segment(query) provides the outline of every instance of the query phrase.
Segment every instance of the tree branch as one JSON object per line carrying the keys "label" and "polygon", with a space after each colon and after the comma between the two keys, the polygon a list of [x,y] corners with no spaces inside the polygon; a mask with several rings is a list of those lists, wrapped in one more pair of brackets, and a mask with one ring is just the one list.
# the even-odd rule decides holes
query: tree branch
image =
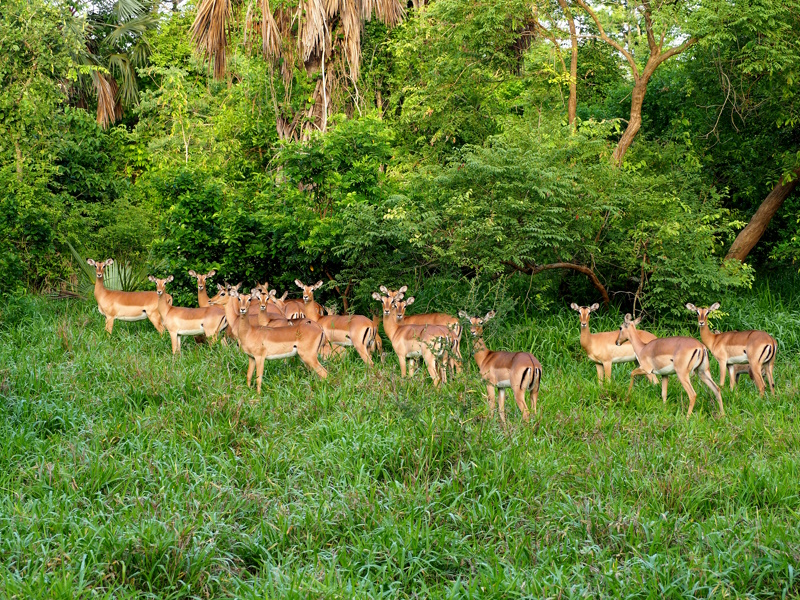
{"label": "tree branch", "polygon": [[537,265],[533,263],[527,263],[523,266],[518,265],[510,261],[502,261],[503,264],[512,268],[518,271],[532,275],[538,274],[546,270],[561,269],[565,269],[577,271],[587,276],[593,285],[599,292],[606,306],[610,305],[610,298],[606,289],[592,269],[586,266],[567,262],[560,262],[543,265]]}
{"label": "tree branch", "polygon": [[649,0],[641,0],[644,7],[644,16],[646,29],[646,33],[651,56],[659,56],[660,50],[656,43],[653,31],[651,8],[650,7]]}
{"label": "tree branch", "polygon": [[631,68],[634,79],[639,79],[639,72],[632,54],[617,42],[609,37],[605,32],[596,13],[586,4],[584,0],[576,0],[579,5],[590,15],[598,29],[601,39],[619,51],[627,60]]}

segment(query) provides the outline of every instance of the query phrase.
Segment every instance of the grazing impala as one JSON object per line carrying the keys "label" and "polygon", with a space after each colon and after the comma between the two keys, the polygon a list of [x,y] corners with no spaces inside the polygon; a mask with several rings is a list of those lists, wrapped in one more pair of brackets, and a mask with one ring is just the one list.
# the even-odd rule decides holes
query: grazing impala
{"label": "grazing impala", "polygon": [[153,276],[148,276],[150,281],[156,283],[158,299],[158,308],[161,318],[171,337],[173,354],[180,353],[181,347],[180,335],[205,335],[211,342],[215,341],[218,334],[227,324],[224,310],[215,306],[211,306],[200,308],[176,307],[172,305],[172,297],[166,293],[166,285],[175,278],[171,275],[164,279],[158,279]]}
{"label": "grazing impala", "polygon": [[[451,348],[451,353],[448,357],[448,366],[456,372],[459,372],[462,360],[462,356],[460,352],[460,345],[462,333],[462,325],[458,318],[445,313],[420,313],[422,314],[406,315],[404,318],[404,324],[424,324],[439,325],[449,328],[453,333],[452,337],[454,341]],[[402,300],[404,294],[407,290],[407,286],[403,286],[395,291],[390,290],[385,286],[380,286],[379,290],[392,300]]]}
{"label": "grazing impala", "polygon": [[409,359],[422,357],[425,362],[429,374],[435,385],[439,385],[440,381],[446,382],[446,369],[440,364],[447,346],[451,344],[450,337],[452,333],[448,328],[437,325],[423,325],[417,324],[407,325],[403,323],[406,306],[414,302],[413,296],[405,301],[382,296],[377,293],[373,293],[372,297],[382,303],[384,329],[391,342],[399,361],[402,377],[406,377],[406,366]]}
{"label": "grazing impala", "polygon": [[188,273],[197,280],[198,299],[198,307],[205,307],[209,306],[209,298],[207,294],[207,279],[214,276],[216,273],[215,269],[205,274],[199,274],[193,270],[189,270]]}
{"label": "grazing impala", "polygon": [[[627,342],[617,346],[618,331],[591,333],[589,326],[590,313],[599,309],[598,302],[586,308],[573,303],[569,306],[579,313],[581,329],[580,334],[580,343],[590,360],[596,364],[597,375],[599,383],[602,387],[604,379],[611,379],[612,364],[631,362],[637,360],[631,344]],[[657,337],[644,330],[638,331],[640,339],[646,344]],[[651,383],[657,383],[656,375],[648,374],[647,376]]]}
{"label": "grazing impala", "polygon": [[100,264],[92,259],[87,259],[88,264],[95,267],[96,271],[94,294],[97,301],[99,312],[106,317],[105,329],[111,335],[115,320],[128,321],[136,321],[149,319],[159,333],[163,333],[164,328],[158,309],[158,295],[153,291],[127,292],[107,289],[104,284],[104,268],[114,263],[113,259],[108,259]]}
{"label": "grazing impala", "polygon": [[325,316],[318,316],[315,310],[308,310],[307,314],[309,319],[316,322],[323,330],[328,341],[334,346],[353,347],[365,363],[370,366],[374,365],[370,354],[376,349],[375,341],[377,334],[377,328],[372,320],[360,315],[341,315],[329,314]]}
{"label": "grazing impala", "polygon": [[314,301],[314,291],[320,288],[323,283],[321,280],[310,286],[309,287],[296,278],[295,283],[303,292],[302,300],[289,300],[284,303],[284,312],[288,318],[300,318],[304,317],[313,318],[312,312],[321,317],[324,315],[323,307]]}
{"label": "grazing impala", "polygon": [[237,321],[237,331],[240,347],[244,353],[248,355],[248,363],[247,383],[250,388],[254,369],[256,373],[257,393],[261,392],[265,360],[274,360],[299,356],[305,365],[323,379],[327,378],[327,370],[319,363],[318,356],[325,341],[325,336],[320,327],[312,324],[300,323],[291,327],[273,328],[252,326],[246,315],[252,296],[243,296],[233,292],[238,299],[240,317]]}
{"label": "grazing impala", "polygon": [[482,378],[487,382],[487,389],[490,417],[493,417],[495,409],[495,387],[499,392],[499,413],[501,421],[505,425],[505,390],[510,388],[514,395],[515,401],[522,413],[523,422],[529,421],[529,412],[525,396],[530,390],[532,411],[536,414],[539,389],[543,367],[533,354],[525,352],[488,351],[483,338],[483,325],[495,316],[495,311],[491,311],[482,318],[471,317],[462,310],[458,315],[470,322],[470,331],[474,339],[473,354]]}
{"label": "grazing impala", "polygon": [[773,366],[777,351],[777,342],[772,336],[762,330],[731,331],[722,333],[709,331],[708,316],[721,307],[718,301],[707,308],[700,308],[690,303],[685,304],[687,309],[697,314],[701,338],[720,365],[720,388],[725,386],[726,369],[730,375],[730,389],[733,390],[736,380],[736,376],[745,370],[735,365],[749,365],[749,374],[759,390],[760,395],[764,396],[765,388],[762,372],[765,371],[770,385],[770,391],[774,394]]}
{"label": "grazing impala", "polygon": [[635,375],[652,373],[662,377],[662,399],[665,404],[667,400],[668,375],[675,374],[689,397],[689,405],[687,417],[691,416],[695,404],[696,394],[691,384],[690,377],[695,371],[702,382],[709,387],[717,399],[721,416],[725,415],[720,390],[711,377],[709,367],[708,349],[694,338],[680,336],[664,338],[657,338],[645,344],[635,327],[641,320],[641,316],[633,321],[630,314],[626,314],[618,335],[618,344],[630,339],[640,366],[631,373],[630,393],[633,387]]}

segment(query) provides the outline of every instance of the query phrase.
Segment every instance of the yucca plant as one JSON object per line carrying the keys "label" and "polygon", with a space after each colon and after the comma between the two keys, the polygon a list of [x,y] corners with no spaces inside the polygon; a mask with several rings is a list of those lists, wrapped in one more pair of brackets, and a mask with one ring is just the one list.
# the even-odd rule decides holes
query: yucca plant
{"label": "yucca plant", "polygon": [[[104,284],[109,289],[124,291],[136,291],[148,289],[148,275],[153,272],[161,272],[167,268],[167,261],[163,259],[153,263],[152,258],[142,263],[134,264],[124,261],[117,261],[105,268],[104,277]],[[87,264],[86,260],[72,245],[68,243],[70,251],[77,263],[81,275],[78,283],[76,292],[79,296],[87,298],[93,294],[96,277],[96,272],[94,268]]]}

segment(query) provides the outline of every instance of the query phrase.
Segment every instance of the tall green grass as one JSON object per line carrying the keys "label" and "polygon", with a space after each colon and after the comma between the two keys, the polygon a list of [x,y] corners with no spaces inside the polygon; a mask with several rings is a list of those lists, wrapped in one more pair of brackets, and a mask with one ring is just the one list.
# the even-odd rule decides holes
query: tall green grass
{"label": "tall green grass", "polygon": [[[527,597],[618,596],[643,598],[744,596],[768,598],[800,596],[796,572],[800,555],[800,421],[797,408],[800,379],[800,308],[797,297],[761,287],[748,298],[725,298],[719,328],[764,327],[778,336],[777,395],[760,398],[746,376],[734,392],[723,391],[727,415],[718,419],[711,395],[700,384],[694,417],[685,419],[688,400],[677,382],[671,382],[667,405],[661,403],[659,389],[640,382],[627,398],[629,365],[615,366],[613,382],[603,389],[579,347],[578,315],[570,311],[510,313],[486,334],[489,347],[534,351],[544,366],[539,413],[525,426],[514,403],[507,402],[508,428],[486,417],[485,388],[473,366],[437,391],[421,372],[402,381],[394,354],[371,371],[354,355],[327,365],[331,376],[322,383],[295,360],[268,362],[261,396],[244,386],[247,361],[234,346],[201,346],[188,339],[181,357],[171,357],[169,343],[146,322],[119,324],[109,338],[93,305],[26,298],[0,307],[0,596],[24,598],[357,597]],[[696,335],[696,320],[687,311],[685,324],[647,324],[652,332]],[[591,322],[595,329],[619,327],[620,315],[602,315]],[[477,297],[469,309],[486,308]]]}

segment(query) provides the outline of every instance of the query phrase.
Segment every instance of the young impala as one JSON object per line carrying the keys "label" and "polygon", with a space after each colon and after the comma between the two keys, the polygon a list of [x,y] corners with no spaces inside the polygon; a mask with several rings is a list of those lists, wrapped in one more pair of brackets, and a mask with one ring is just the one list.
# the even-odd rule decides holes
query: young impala
{"label": "young impala", "polygon": [[323,379],[327,378],[327,370],[319,363],[318,356],[325,341],[325,336],[320,327],[312,324],[302,323],[289,327],[273,328],[253,326],[246,315],[252,296],[243,296],[233,292],[239,303],[239,318],[236,323],[238,340],[242,351],[248,356],[248,363],[247,383],[250,388],[254,369],[256,373],[257,393],[261,392],[265,360],[274,360],[299,356],[305,365]]}
{"label": "young impala", "polygon": [[730,375],[730,389],[733,390],[736,380],[736,376],[745,370],[736,365],[749,365],[749,374],[759,390],[760,395],[764,395],[765,385],[762,373],[765,370],[771,393],[775,393],[773,370],[774,361],[777,353],[777,341],[765,331],[756,330],[720,332],[711,333],[708,324],[708,316],[721,306],[717,302],[706,308],[700,308],[688,302],[685,308],[697,314],[701,338],[720,365],[720,387],[724,387],[727,369]]}
{"label": "young impala", "polygon": [[657,338],[645,344],[635,327],[641,320],[641,316],[633,321],[630,314],[626,314],[618,335],[618,344],[630,339],[640,366],[631,373],[631,381],[628,394],[632,391],[635,375],[651,373],[662,377],[662,399],[665,404],[667,400],[668,378],[669,374],[675,374],[689,397],[689,405],[687,417],[691,416],[695,404],[696,394],[691,384],[690,377],[695,371],[701,380],[713,393],[717,399],[721,416],[725,415],[720,390],[711,377],[709,369],[708,349],[694,338],[680,336],[664,338]]}
{"label": "young impala", "polygon": [[107,289],[104,284],[104,269],[113,263],[112,258],[100,263],[90,259],[86,259],[88,264],[95,267],[96,271],[94,294],[97,301],[99,311],[106,319],[105,329],[111,335],[115,320],[128,321],[136,321],[149,319],[159,333],[163,333],[164,328],[158,309],[158,295],[153,291],[127,292]]}
{"label": "young impala", "polygon": [[511,388],[516,403],[522,413],[523,422],[529,421],[529,412],[525,395],[530,391],[532,412],[537,413],[538,395],[542,372],[542,366],[533,354],[525,352],[488,351],[483,338],[483,325],[495,316],[495,311],[491,311],[482,318],[471,317],[462,310],[458,315],[470,322],[470,331],[474,339],[473,354],[482,378],[487,382],[487,389],[490,418],[495,414],[495,387],[499,392],[499,413],[501,421],[505,425],[505,390]]}
{"label": "young impala", "polygon": [[209,306],[209,298],[207,294],[207,279],[214,276],[216,273],[215,269],[205,274],[199,274],[193,270],[189,270],[188,273],[197,280],[198,300],[198,307],[205,307]]}
{"label": "young impala", "polygon": [[436,325],[404,324],[405,307],[414,301],[413,296],[405,301],[392,299],[374,292],[372,297],[381,303],[383,308],[383,321],[384,329],[391,342],[399,361],[402,377],[406,376],[407,360],[415,358],[423,358],[430,376],[436,386],[442,381],[446,382],[446,371],[441,361],[447,346],[451,344],[450,337],[452,333],[448,328]]}
{"label": "young impala", "polygon": [[175,278],[171,275],[164,279],[158,279],[153,276],[147,278],[157,284],[158,308],[161,318],[171,337],[173,354],[180,353],[181,347],[180,336],[189,335],[205,335],[211,342],[215,341],[218,334],[227,324],[224,310],[214,306],[199,308],[176,307],[172,305],[172,297],[166,293],[166,285]]}
{"label": "young impala", "polygon": [[[590,360],[596,364],[597,378],[602,387],[604,379],[611,379],[612,364],[631,362],[636,361],[636,356],[631,344],[627,342],[617,346],[618,331],[612,331],[592,333],[589,328],[589,321],[591,313],[599,309],[598,302],[586,308],[573,303],[569,306],[580,314],[580,343]],[[641,329],[638,334],[645,344],[651,341],[657,337]],[[656,377],[651,374],[646,375],[653,384],[657,383]]]}
{"label": "young impala", "polygon": [[[457,373],[461,369],[462,358],[460,347],[462,332],[462,325],[458,318],[445,313],[420,313],[422,314],[406,315],[404,318],[404,324],[427,324],[444,326],[451,330],[453,342],[447,361],[450,368]],[[390,290],[385,286],[380,286],[380,291],[384,293],[390,300],[402,300],[404,294],[407,290],[407,286],[403,286],[395,291]]]}

